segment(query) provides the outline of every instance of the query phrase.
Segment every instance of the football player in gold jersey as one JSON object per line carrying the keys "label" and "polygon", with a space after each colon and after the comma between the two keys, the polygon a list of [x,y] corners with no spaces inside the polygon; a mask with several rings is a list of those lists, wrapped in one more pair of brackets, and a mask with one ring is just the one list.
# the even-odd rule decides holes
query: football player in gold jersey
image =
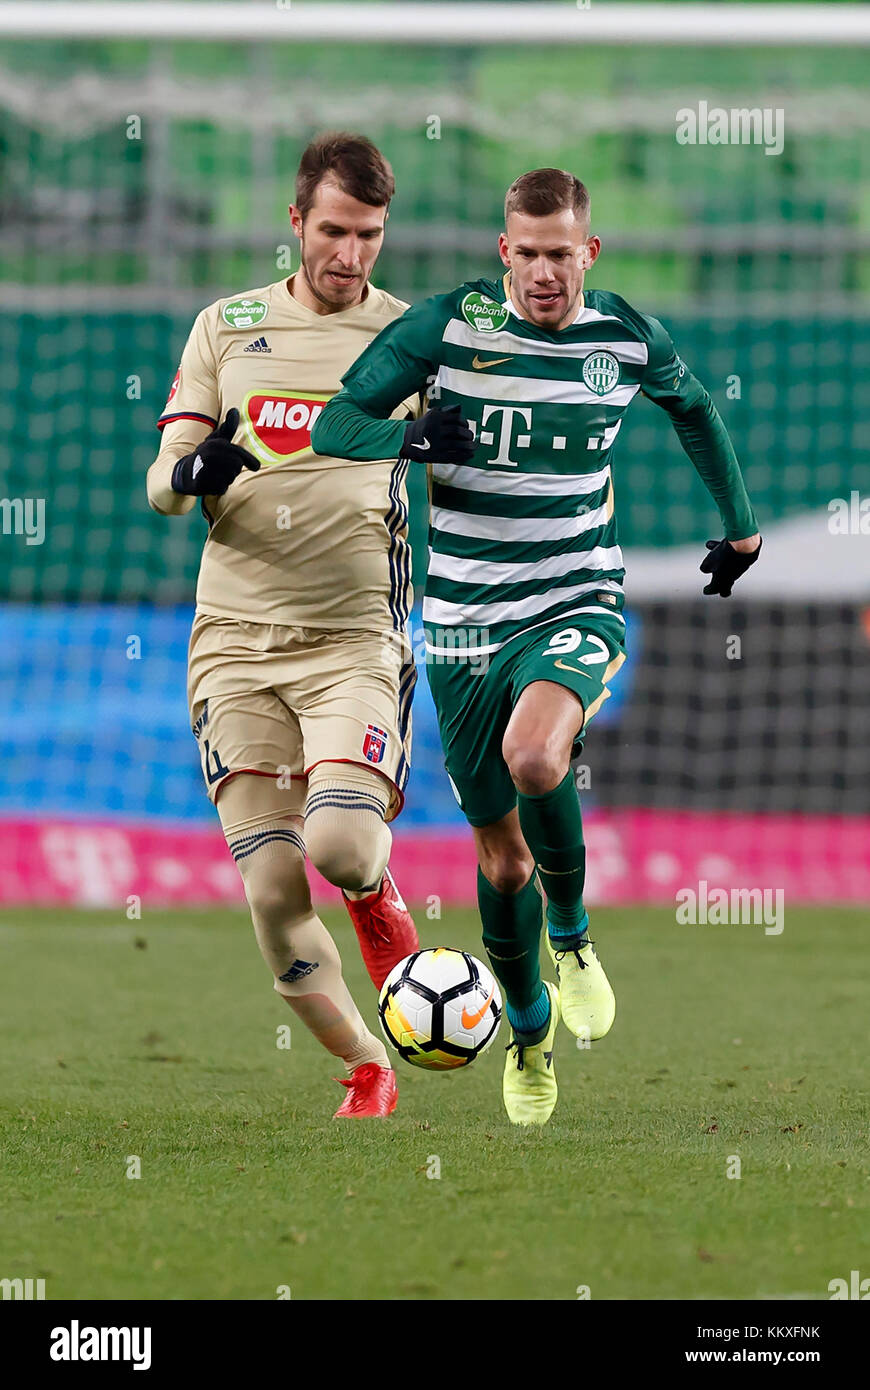
{"label": "football player in gold jersey", "polygon": [[[259,947],[275,978],[275,988],[329,1051],[344,1060],[349,1080],[339,1115],[388,1115],[396,1106],[396,1082],[383,1043],[368,1030],[343,980],[338,950],[312,905],[305,869],[305,854],[325,878],[342,889],[370,976],[378,988],[394,964],[418,947],[416,928],[389,874],[390,822],[401,810],[409,766],[414,663],[405,628],[412,598],[404,463],[391,459],[361,464],[314,455],[309,439],[313,423],[364,346],[408,306],[370,284],[395,186],[390,166],[370,141],[358,135],[334,134],[315,139],[302,156],[289,218],[301,246],[301,267],[291,278],[216,301],[201,312],[193,325],[160,425],[163,445],[147,476],[148,500],[163,515],[184,515],[200,500],[207,524],[189,653],[188,698],[205,781],[242,877]],[[396,419],[417,413],[417,402],[411,399],[396,410]]]}

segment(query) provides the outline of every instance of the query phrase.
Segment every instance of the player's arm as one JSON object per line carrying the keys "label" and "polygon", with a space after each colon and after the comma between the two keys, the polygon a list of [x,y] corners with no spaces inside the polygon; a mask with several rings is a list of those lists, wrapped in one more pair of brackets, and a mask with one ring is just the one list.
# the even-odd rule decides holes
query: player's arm
{"label": "player's arm", "polygon": [[470,458],[474,448],[474,438],[457,405],[444,410],[430,408],[410,421],[388,418],[405,399],[426,393],[438,370],[438,355],[446,316],[441,296],[410,309],[382,330],[342,378],[343,386],[317,418],[310,441],[316,454],[365,461],[402,457],[419,458],[426,461],[461,462]]}
{"label": "player's arm", "polygon": [[172,474],[177,461],[193,451],[209,432],[208,426],[180,421],[171,423],[164,427],[159,454],[149,468],[146,482],[148,502],[152,509],[164,515],[180,515],[190,511],[196,500],[194,496],[176,493],[171,486]]}
{"label": "player's arm", "polygon": [[709,554],[702,563],[701,570],[712,577],[703,592],[728,596],[734,583],[757,558],[761,545],[758,523],[747,492],[738,460],[726,428],[708,392],[677,355],[671,338],[659,321],[651,318],[647,320],[649,359],[642,383],[642,392],[668,413],[675,432],[718,508],[724,527],[724,540],[707,542]]}
{"label": "player's arm", "polygon": [[182,355],[181,362],[166,405],[157,422],[161,435],[160,450],[147,475],[147,496],[151,508],[165,515],[185,514],[196,504],[194,495],[176,492],[171,483],[177,461],[195,450],[219,423],[219,398],[216,366],[207,323],[208,310],[203,310],[196,318]]}
{"label": "player's arm", "polygon": [[260,463],[245,450],[231,441],[238,428],[239,414],[234,408],[228,411],[225,419],[219,423],[220,404],[216,369],[207,320],[210,310],[204,310],[196,320],[183,353],[179,370],[166,406],[158,422],[162,435],[161,448],[147,475],[147,496],[152,508],[165,516],[187,513],[199,497],[222,495],[244,466],[257,470]]}

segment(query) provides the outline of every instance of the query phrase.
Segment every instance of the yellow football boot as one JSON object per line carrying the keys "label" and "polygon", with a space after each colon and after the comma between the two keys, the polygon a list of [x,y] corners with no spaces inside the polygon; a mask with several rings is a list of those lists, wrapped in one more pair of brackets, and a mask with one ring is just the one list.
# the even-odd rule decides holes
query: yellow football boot
{"label": "yellow football boot", "polygon": [[559,1018],[559,993],[555,985],[545,981],[545,986],[550,998],[551,1013],[547,1035],[538,1043],[527,1045],[520,1044],[514,1035],[507,1047],[503,1083],[503,1097],[508,1116],[512,1123],[520,1125],[545,1125],[549,1119],[556,1104],[558,1092],[553,1063],[554,1038]]}
{"label": "yellow football boot", "polygon": [[614,1022],[616,1007],[615,996],[591,942],[580,949],[556,947],[547,935],[548,950],[555,967],[559,984],[561,1016],[569,1030],[578,1038],[597,1040],[606,1035]]}

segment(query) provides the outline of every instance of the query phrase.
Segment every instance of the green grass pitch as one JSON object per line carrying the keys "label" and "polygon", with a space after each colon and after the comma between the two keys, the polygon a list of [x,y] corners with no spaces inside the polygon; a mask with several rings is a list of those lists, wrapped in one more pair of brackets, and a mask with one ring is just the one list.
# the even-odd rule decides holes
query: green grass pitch
{"label": "green grass pitch", "polygon": [[[465,1072],[431,1076],[400,1063],[400,1107],[389,1122],[333,1122],[342,1091],[330,1078],[337,1069],[273,992],[245,914],[229,911],[146,912],[138,923],[107,912],[0,913],[3,969],[0,1277],[45,1277],[47,1299],[275,1299],[287,1287],[293,1299],[573,1299],[587,1286],[592,1299],[828,1297],[828,1282],[866,1264],[870,1169],[866,1094],[867,1038],[862,917],[856,910],[786,908],[784,933],[766,937],[762,926],[679,926],[671,909],[596,910],[592,930],[618,996],[617,1021],[608,1038],[583,1051],[561,1026],[555,1055],[561,1096],[552,1122],[542,1131],[515,1130],[504,1117],[499,1089],[506,1027],[488,1054]],[[348,981],[373,1028],[376,1004],[348,922],[341,910],[324,914],[341,947]],[[475,914],[450,911],[440,923],[420,919],[424,944],[456,944],[481,954]],[[277,1048],[277,1029],[291,1024],[291,1050]],[[127,1177],[129,1156],[141,1160],[141,1178]]]}

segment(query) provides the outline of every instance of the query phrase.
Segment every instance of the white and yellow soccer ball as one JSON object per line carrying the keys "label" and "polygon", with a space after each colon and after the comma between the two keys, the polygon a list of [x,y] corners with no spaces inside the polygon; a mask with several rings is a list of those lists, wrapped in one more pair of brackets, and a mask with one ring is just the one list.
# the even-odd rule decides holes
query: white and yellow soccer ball
{"label": "white and yellow soccer ball", "polygon": [[378,1013],[385,1037],[405,1061],[428,1070],[448,1070],[467,1066],[490,1046],[498,1030],[502,1013],[502,1000],[496,980],[485,964],[464,951],[443,947],[422,949],[408,956],[393,968],[380,990]]}

